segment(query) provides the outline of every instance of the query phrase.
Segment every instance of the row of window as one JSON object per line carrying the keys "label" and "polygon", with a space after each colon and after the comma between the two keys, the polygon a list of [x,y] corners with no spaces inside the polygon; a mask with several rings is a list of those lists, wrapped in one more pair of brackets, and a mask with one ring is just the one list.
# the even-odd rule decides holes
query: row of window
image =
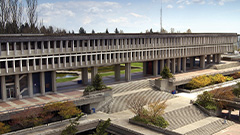
{"label": "row of window", "polygon": [[179,45],[183,44],[185,45],[204,44],[225,43],[229,43],[233,42],[233,37],[194,37],[190,38],[159,38],[143,39],[145,38],[139,39],[123,39],[125,40],[118,39],[114,39],[86,40],[73,40],[65,41],[67,40],[59,41],[47,41],[27,42],[15,42],[1,43],[1,50],[6,52],[7,48],[7,43],[9,46],[9,50],[24,50],[33,49],[54,48],[54,46],[59,49],[61,46],[64,48],[78,47],[76,46],[83,47],[103,46],[122,45],[128,45],[139,44],[137,45],[143,44],[168,45]]}

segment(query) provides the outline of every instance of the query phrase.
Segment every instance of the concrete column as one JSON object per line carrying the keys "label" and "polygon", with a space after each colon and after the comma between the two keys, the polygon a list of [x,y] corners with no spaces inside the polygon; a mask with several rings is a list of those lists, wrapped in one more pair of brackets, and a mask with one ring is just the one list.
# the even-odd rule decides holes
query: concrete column
{"label": "concrete column", "polygon": [[56,71],[52,71],[51,73],[52,81],[52,90],[55,94],[57,92],[56,79]]}
{"label": "concrete column", "polygon": [[176,71],[176,69],[175,58],[174,57],[171,61],[172,65],[171,67],[171,71],[174,75]]}
{"label": "concrete column", "polygon": [[167,63],[166,63],[168,68],[170,69],[170,59],[167,59]]}
{"label": "concrete column", "polygon": [[153,62],[153,75],[156,76],[158,75],[158,62],[159,61],[155,60]]}
{"label": "concrete column", "polygon": [[33,84],[32,73],[28,73],[28,89],[29,97],[33,97]]}
{"label": "concrete column", "polygon": [[143,75],[146,76],[147,72],[147,62],[143,62]]}
{"label": "concrete column", "polygon": [[186,57],[182,58],[182,66],[183,72],[186,72]]}
{"label": "concrete column", "polygon": [[98,67],[94,66],[96,67],[91,67],[91,81],[92,83],[95,77],[98,72]]}
{"label": "concrete column", "polygon": [[212,60],[213,63],[216,63],[216,58],[217,60],[216,55],[217,54],[213,54],[212,57],[213,57]]}
{"label": "concrete column", "polygon": [[130,81],[131,79],[131,63],[126,63],[125,66],[125,81]]}
{"label": "concrete column", "polygon": [[211,62],[211,55],[207,55],[207,64],[210,64]]}
{"label": "concrete column", "polygon": [[1,76],[1,90],[2,100],[5,101],[7,100],[7,96],[6,85],[5,76]]}
{"label": "concrete column", "polygon": [[216,54],[217,59],[216,61],[218,65],[221,61],[221,54],[217,54],[217,56]]}
{"label": "concrete column", "polygon": [[88,68],[82,68],[82,81],[83,85],[87,85],[88,83]]}
{"label": "concrete column", "polygon": [[203,56],[200,56],[200,68],[204,69],[205,67],[205,55],[201,55]]}
{"label": "concrete column", "polygon": [[177,61],[177,68],[178,66],[177,72],[181,72],[181,58],[178,58]]}
{"label": "concrete column", "polygon": [[45,72],[40,72],[40,86],[41,94],[44,95],[45,95]]}
{"label": "concrete column", "polygon": [[15,90],[16,98],[18,99],[22,98],[20,95],[20,87],[19,78],[19,74],[15,75]]}
{"label": "concrete column", "polygon": [[232,109],[230,107],[228,110],[228,118],[231,119],[231,113]]}
{"label": "concrete column", "polygon": [[190,68],[193,69],[194,67],[195,57],[190,57]]}
{"label": "concrete column", "polygon": [[160,60],[160,73],[163,71],[164,67],[164,60]]}
{"label": "concrete column", "polygon": [[121,68],[120,70],[121,67],[120,64],[116,64],[114,67],[115,75],[114,73],[115,77],[115,81],[120,81],[121,73],[120,72]]}

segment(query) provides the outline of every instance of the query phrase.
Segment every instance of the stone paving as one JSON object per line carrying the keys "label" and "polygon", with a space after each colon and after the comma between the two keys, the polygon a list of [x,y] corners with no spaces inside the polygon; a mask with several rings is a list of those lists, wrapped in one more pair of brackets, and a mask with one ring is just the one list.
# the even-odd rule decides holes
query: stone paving
{"label": "stone paving", "polygon": [[[67,92],[59,93],[54,93],[43,96],[39,96],[31,98],[27,98],[19,100],[13,100],[5,102],[0,103],[0,114],[3,113],[9,112],[10,111],[14,111],[13,109],[21,109],[26,108],[30,106],[41,105],[49,102],[53,102],[65,100],[69,100],[79,98],[81,98],[83,94],[83,92],[82,90],[78,90],[76,91]],[[18,110],[14,110],[16,111]]]}

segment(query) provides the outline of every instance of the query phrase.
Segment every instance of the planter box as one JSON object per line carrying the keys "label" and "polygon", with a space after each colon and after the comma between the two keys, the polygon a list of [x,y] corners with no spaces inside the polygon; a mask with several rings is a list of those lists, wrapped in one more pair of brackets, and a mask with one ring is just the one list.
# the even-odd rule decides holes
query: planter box
{"label": "planter box", "polygon": [[155,79],[155,87],[160,90],[163,91],[170,92],[170,93],[174,90],[176,90],[176,86],[174,86],[172,82],[171,84],[169,81],[169,79]]}
{"label": "planter box", "polygon": [[171,131],[167,129],[151,125],[150,125],[143,123],[132,120],[134,119],[129,119],[129,123],[143,127],[157,132],[168,135],[180,135],[182,134],[172,131]]}

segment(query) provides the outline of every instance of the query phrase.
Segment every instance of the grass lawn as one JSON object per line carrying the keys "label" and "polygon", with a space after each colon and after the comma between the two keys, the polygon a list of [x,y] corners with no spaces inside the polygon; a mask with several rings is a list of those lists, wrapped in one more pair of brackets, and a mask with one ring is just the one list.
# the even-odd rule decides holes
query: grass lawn
{"label": "grass lawn", "polygon": [[56,79],[56,82],[59,83],[71,81],[79,77],[78,76],[74,77],[62,78]]}

